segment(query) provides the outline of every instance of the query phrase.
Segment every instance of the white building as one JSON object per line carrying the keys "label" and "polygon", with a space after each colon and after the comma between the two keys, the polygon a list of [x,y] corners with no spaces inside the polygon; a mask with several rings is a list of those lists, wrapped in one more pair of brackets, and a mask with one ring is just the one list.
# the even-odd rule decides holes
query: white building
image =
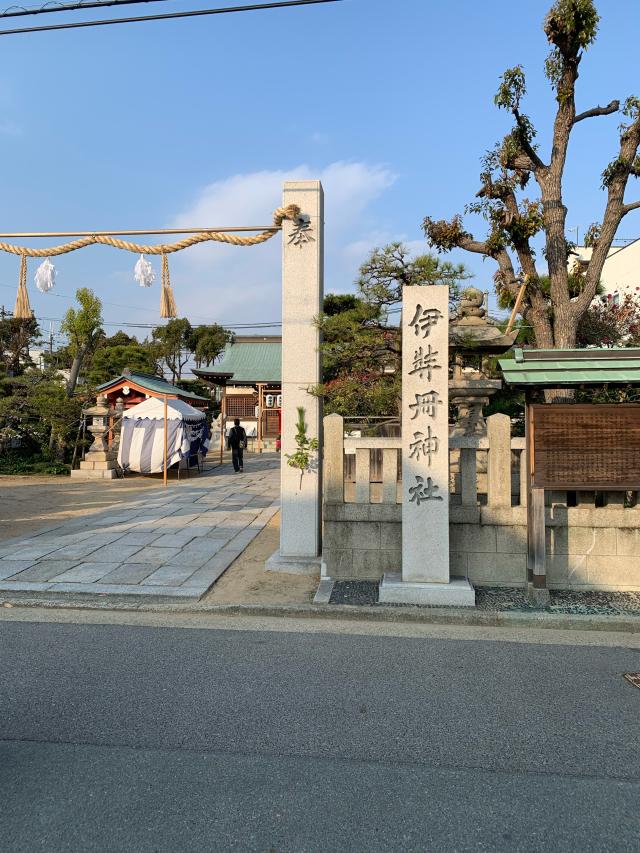
{"label": "white building", "polygon": [[[640,238],[621,246],[613,246],[610,250],[604,265],[601,278],[601,283],[606,296],[610,295],[618,303],[626,293],[637,293],[640,297]],[[574,250],[579,259],[589,261],[593,249],[580,246]]]}

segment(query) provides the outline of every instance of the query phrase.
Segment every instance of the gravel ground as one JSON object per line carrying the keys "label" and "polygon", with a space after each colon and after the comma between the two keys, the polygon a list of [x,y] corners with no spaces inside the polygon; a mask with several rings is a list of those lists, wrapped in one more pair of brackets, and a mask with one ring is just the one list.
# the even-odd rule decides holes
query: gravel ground
{"label": "gravel ground", "polygon": [[519,588],[478,587],[476,591],[476,604],[479,609],[493,611],[526,611],[541,610],[552,613],[595,615],[622,614],[640,616],[640,592],[612,592],[557,590],[550,590],[550,605],[544,608],[536,608],[527,600],[525,592]]}
{"label": "gravel ground", "polygon": [[334,604],[363,605],[375,605],[378,601],[378,583],[369,581],[339,581],[334,584],[329,603]]}
{"label": "gravel ground", "polygon": [[[622,614],[640,617],[640,592],[610,592],[550,590],[550,605],[544,608],[538,608],[528,601],[525,591],[519,588],[491,587],[477,587],[476,592],[476,608],[485,611],[537,611],[541,612],[592,615],[615,615]],[[378,581],[337,581],[334,586],[329,604],[366,605],[372,606],[378,603]]]}

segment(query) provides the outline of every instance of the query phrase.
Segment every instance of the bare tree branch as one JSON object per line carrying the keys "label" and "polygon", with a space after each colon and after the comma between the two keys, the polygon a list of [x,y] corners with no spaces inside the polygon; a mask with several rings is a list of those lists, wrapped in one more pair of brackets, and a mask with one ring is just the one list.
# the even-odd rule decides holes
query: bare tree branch
{"label": "bare tree branch", "polygon": [[579,114],[574,118],[573,123],[574,125],[583,120],[592,117],[603,116],[612,114],[618,111],[620,107],[620,103],[619,100],[613,100],[605,107],[598,106],[594,108],[585,111]]}
{"label": "bare tree branch", "polygon": [[470,235],[465,237],[458,243],[459,247],[467,251],[488,256],[490,254],[488,244],[483,241],[474,240]]}
{"label": "bare tree branch", "polygon": [[525,153],[533,165],[533,170],[545,168],[545,165],[531,144],[528,138],[528,130],[517,108],[513,108],[513,112],[520,134],[520,143]]}
{"label": "bare tree branch", "polygon": [[636,202],[624,205],[624,194],[640,143],[640,116],[634,122],[625,128],[620,138],[620,146],[618,158],[614,162],[617,167],[611,174],[607,187],[608,196],[599,236],[592,253],[585,275],[583,292],[572,301],[571,312],[574,318],[579,318],[588,308],[595,296],[597,287],[601,277],[603,267],[622,217],[631,210],[639,208],[640,203]]}
{"label": "bare tree branch", "polygon": [[536,165],[527,154],[522,153],[513,159],[511,165],[515,171],[516,170],[534,172],[536,168]]}

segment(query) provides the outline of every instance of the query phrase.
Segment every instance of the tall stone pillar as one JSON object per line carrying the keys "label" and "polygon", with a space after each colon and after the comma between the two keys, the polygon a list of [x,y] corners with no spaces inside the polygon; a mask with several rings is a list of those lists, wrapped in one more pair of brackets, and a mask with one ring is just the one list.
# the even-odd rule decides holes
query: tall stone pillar
{"label": "tall stone pillar", "polygon": [[313,454],[313,469],[300,477],[300,471],[288,465],[286,455],[294,453],[297,448],[295,441],[298,406],[304,409],[308,437],[321,440],[322,414],[320,400],[307,392],[321,381],[320,334],[315,322],[323,307],[323,191],[320,181],[286,181],[283,193],[283,205],[296,204],[301,210],[301,218],[297,223],[286,219],[283,223],[282,296],[282,377],[281,516],[280,549],[267,562],[266,570],[319,574],[321,545],[321,449]]}
{"label": "tall stone pillar", "polygon": [[449,293],[447,286],[403,287],[402,330],[402,564],[400,573],[385,575],[380,588],[380,602],[474,606],[474,592],[467,579],[450,579],[449,531],[448,340]]}

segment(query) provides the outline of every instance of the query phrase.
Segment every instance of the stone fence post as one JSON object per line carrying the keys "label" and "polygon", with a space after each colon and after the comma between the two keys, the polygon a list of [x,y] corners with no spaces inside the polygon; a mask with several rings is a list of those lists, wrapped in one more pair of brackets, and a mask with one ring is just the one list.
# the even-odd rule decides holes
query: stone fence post
{"label": "stone fence post", "polygon": [[340,504],[344,502],[344,421],[341,415],[335,414],[324,417],[324,469],[323,474],[324,502],[328,504]]}
{"label": "stone fence post", "polygon": [[509,415],[497,413],[487,418],[487,429],[489,444],[487,478],[488,482],[487,489],[488,495],[487,502],[489,507],[511,507],[511,428]]}

